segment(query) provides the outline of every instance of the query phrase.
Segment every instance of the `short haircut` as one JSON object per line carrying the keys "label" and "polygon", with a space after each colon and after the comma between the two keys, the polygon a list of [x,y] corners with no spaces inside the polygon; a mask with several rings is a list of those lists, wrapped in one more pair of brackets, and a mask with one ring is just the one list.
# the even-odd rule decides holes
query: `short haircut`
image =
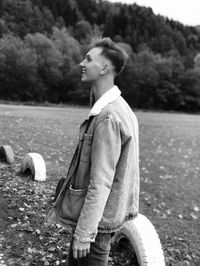
{"label": "short haircut", "polygon": [[102,47],[103,49],[101,54],[111,61],[111,62],[114,67],[114,69],[117,76],[124,68],[128,57],[128,56],[124,49],[122,48],[114,42],[108,37],[104,38],[101,38],[96,40],[92,45],[93,49],[95,47]]}

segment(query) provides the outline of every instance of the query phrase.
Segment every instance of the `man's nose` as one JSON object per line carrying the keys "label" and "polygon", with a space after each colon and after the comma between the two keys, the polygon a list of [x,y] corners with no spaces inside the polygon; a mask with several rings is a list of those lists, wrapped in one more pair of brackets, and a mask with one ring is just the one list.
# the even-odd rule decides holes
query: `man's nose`
{"label": "man's nose", "polygon": [[83,67],[84,65],[84,60],[80,62],[79,65],[79,66]]}

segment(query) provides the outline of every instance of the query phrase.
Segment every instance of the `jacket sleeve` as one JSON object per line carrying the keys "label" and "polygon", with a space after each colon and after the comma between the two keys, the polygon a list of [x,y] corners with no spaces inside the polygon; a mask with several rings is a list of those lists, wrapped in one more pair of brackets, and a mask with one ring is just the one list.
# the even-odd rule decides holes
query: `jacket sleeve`
{"label": "jacket sleeve", "polygon": [[77,224],[74,236],[77,239],[82,242],[94,242],[97,232],[98,225],[103,215],[104,209],[111,190],[116,168],[119,158],[121,150],[121,140],[120,131],[118,123],[114,121],[112,117],[108,117],[100,122],[95,130],[92,144],[91,161],[90,182],[88,188],[88,190],[82,210]]}

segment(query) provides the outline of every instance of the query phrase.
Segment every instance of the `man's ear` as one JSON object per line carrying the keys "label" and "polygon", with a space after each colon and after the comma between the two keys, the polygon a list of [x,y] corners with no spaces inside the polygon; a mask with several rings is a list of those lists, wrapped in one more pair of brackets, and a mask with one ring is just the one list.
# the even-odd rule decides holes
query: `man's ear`
{"label": "man's ear", "polygon": [[108,66],[109,65],[105,64],[102,69],[100,73],[100,75],[104,75],[108,70]]}

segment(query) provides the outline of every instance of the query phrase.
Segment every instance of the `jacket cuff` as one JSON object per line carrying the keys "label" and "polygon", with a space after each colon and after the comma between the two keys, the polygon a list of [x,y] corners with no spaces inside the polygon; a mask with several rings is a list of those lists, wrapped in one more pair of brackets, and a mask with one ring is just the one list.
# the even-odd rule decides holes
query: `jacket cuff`
{"label": "jacket cuff", "polygon": [[78,231],[77,229],[73,235],[74,238],[78,241],[83,243],[86,242],[95,242],[95,237],[96,239],[97,232],[89,234],[83,234],[79,232]]}

